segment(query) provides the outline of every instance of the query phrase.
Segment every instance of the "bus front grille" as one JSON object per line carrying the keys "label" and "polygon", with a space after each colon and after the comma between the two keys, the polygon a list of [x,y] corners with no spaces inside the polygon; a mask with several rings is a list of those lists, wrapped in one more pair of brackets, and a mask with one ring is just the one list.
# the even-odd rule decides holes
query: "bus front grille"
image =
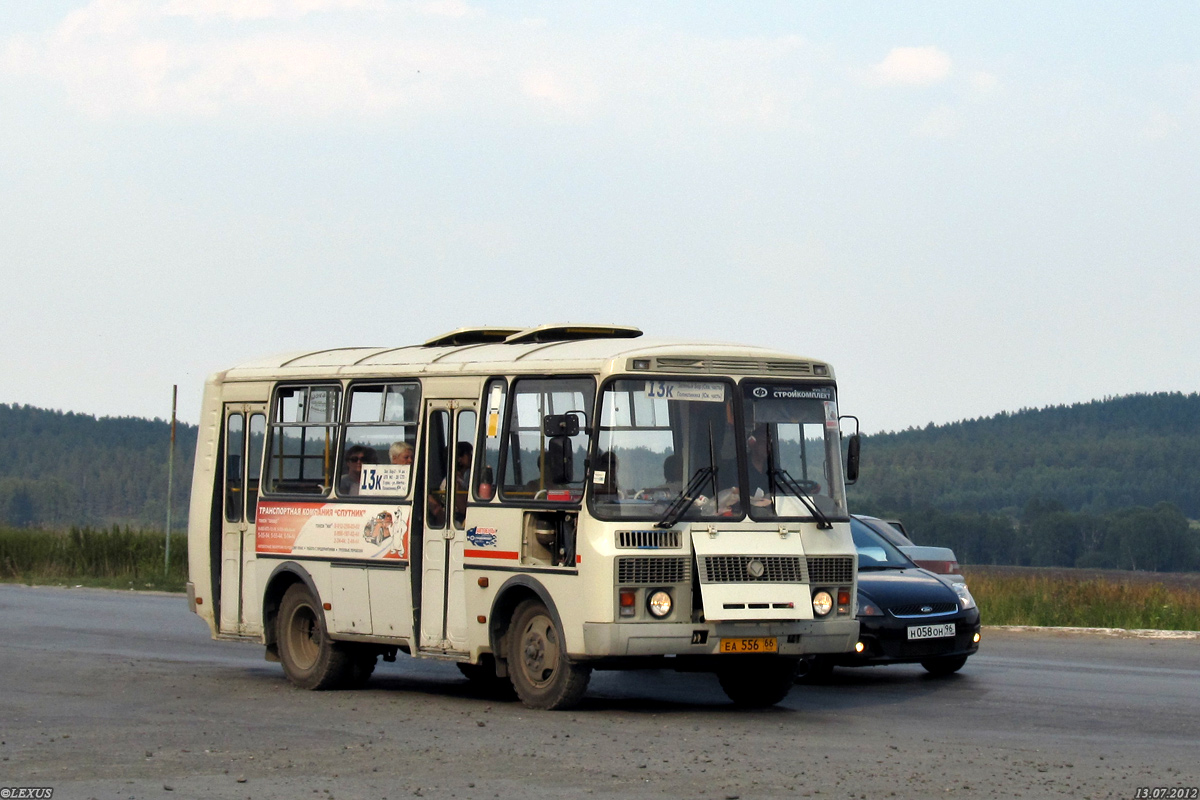
{"label": "bus front grille", "polygon": [[685,583],[690,581],[690,557],[621,557],[617,559],[617,582],[621,585],[659,585]]}
{"label": "bus front grille", "polygon": [[679,530],[629,530],[617,532],[617,547],[624,549],[663,548],[679,548],[681,544],[681,534]]}
{"label": "bus front grille", "polygon": [[853,558],[848,556],[811,556],[807,558],[809,582],[813,584],[847,584],[852,582],[854,577],[854,567]]}
{"label": "bus front grille", "polygon": [[751,582],[804,583],[803,569],[800,557],[794,556],[719,555],[703,557],[705,583],[747,583]]}

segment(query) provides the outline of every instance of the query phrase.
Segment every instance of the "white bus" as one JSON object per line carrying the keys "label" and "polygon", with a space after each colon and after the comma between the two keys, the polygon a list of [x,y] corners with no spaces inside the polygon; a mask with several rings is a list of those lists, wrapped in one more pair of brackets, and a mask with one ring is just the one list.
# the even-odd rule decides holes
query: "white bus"
{"label": "white bus", "polygon": [[[786,696],[800,655],[847,652],[855,645],[856,552],[850,535],[835,380],[829,364],[761,348],[696,342],[644,340],[636,327],[547,324],[538,328],[463,328],[415,346],[337,349],[295,353],[248,363],[211,376],[205,387],[189,518],[189,603],[217,638],[258,642],[294,684],[309,690],[362,685],[381,657],[394,661],[397,653],[456,662],[466,676],[494,690],[513,690],[531,708],[565,708],[582,698],[592,669],[653,668],[715,672],[728,696],[741,706],[770,706]],[[846,475],[857,474],[857,432],[847,438]]]}

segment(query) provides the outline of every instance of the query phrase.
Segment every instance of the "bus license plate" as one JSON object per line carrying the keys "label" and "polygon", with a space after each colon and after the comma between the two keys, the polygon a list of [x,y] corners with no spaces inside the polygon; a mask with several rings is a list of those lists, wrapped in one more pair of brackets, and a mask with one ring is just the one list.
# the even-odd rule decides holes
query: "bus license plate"
{"label": "bus license plate", "polygon": [[753,638],[721,638],[719,652],[724,653],[773,653],[778,652],[777,637],[755,637]]}
{"label": "bus license plate", "polygon": [[946,637],[954,637],[956,632],[954,623],[946,623],[948,624],[936,625],[914,626],[907,628],[907,640],[927,639]]}

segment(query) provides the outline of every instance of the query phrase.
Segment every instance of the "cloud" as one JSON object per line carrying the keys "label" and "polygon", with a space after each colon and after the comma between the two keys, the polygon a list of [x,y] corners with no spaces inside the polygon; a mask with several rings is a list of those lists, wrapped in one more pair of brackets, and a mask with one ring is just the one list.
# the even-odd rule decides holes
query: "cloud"
{"label": "cloud", "polygon": [[97,117],[250,115],[316,119],[355,115],[405,122],[436,116],[503,117],[520,125],[543,119],[583,122],[603,118],[626,126],[665,125],[773,129],[801,126],[813,70],[829,70],[830,80],[845,79],[827,66],[828,57],[797,36],[717,38],[680,34],[649,34],[633,29],[587,34],[562,29],[544,21],[496,16],[459,0],[405,3],[365,0],[93,0],[44,34],[16,37],[0,43],[0,70],[45,79],[64,87],[69,103]]}
{"label": "cloud", "polygon": [[876,85],[891,86],[926,86],[943,81],[951,75],[952,61],[948,55],[937,47],[894,47],[883,60],[868,71],[868,81]]}
{"label": "cloud", "polygon": [[301,17],[313,13],[366,8],[382,8],[382,0],[168,0],[161,8],[161,15],[168,17],[175,16],[202,19],[257,20]]}

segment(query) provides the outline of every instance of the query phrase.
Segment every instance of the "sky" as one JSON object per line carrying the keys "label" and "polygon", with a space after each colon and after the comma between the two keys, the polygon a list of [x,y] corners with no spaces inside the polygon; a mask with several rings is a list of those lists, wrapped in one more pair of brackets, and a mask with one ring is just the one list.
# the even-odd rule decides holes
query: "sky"
{"label": "sky", "polygon": [[843,412],[857,415],[870,433],[1139,392],[1200,391],[1200,7],[1194,3],[495,2],[362,0],[48,0],[5,4],[0,20],[0,401],[102,415],[168,417],[175,384],[181,420],[196,421],[206,375],[266,354],[310,348],[417,343],[463,325],[589,322],[637,325],[648,335],[761,344],[833,363]]}

